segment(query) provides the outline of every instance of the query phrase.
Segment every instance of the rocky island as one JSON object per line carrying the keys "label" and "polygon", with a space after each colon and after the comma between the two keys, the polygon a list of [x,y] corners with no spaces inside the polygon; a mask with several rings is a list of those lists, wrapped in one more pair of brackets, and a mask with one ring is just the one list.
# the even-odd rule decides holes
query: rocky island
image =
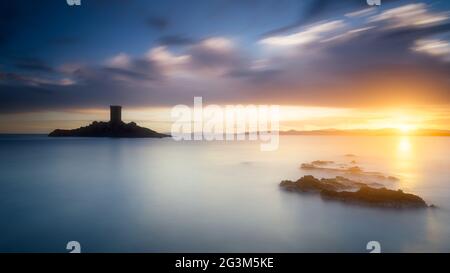
{"label": "rocky island", "polygon": [[426,202],[419,196],[412,194],[405,193],[401,190],[390,190],[383,187],[381,188],[371,187],[367,184],[355,181],[339,176],[335,178],[326,178],[318,179],[311,175],[306,175],[295,181],[285,180],[280,183],[280,187],[286,190],[295,192],[319,194],[324,200],[333,200],[348,203],[387,208],[423,208],[427,207]]}
{"label": "rocky island", "polygon": [[150,129],[138,126],[135,122],[126,123],[121,120],[121,106],[110,106],[110,122],[99,122],[95,121],[89,125],[75,129],[68,130],[58,129],[55,130],[48,135],[51,137],[104,137],[127,138],[157,138],[170,137],[170,135],[159,133]]}
{"label": "rocky island", "polygon": [[344,175],[350,175],[354,177],[362,177],[366,179],[372,178],[373,179],[377,179],[393,181],[398,181],[398,178],[390,175],[385,175],[379,172],[365,171],[357,165],[355,160],[350,161],[351,167],[346,164],[338,164],[333,161],[323,160],[316,160],[309,163],[302,163],[300,167],[301,169],[309,171],[323,171],[332,173],[332,172],[336,173],[340,173]]}

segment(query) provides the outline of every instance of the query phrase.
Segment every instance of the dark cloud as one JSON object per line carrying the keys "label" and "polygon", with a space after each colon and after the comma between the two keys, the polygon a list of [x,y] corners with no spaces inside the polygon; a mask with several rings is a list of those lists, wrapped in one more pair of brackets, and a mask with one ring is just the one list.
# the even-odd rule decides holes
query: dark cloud
{"label": "dark cloud", "polygon": [[253,70],[251,69],[244,69],[240,68],[242,69],[236,69],[229,71],[226,75],[231,77],[242,78],[250,78],[252,82],[262,83],[266,78],[267,79],[278,77],[283,71],[284,70],[270,69]]}
{"label": "dark cloud", "polygon": [[0,81],[5,82],[14,82],[19,81],[19,82],[23,80],[24,79],[20,74],[9,72],[1,72],[0,70]]}
{"label": "dark cloud", "polygon": [[394,29],[386,32],[385,38],[391,39],[400,38],[404,39],[409,40],[415,39],[419,37],[424,37],[436,34],[440,34],[445,33],[450,34],[450,23],[443,23],[445,24],[441,24],[433,26],[422,28],[410,28],[412,27],[406,28]]}
{"label": "dark cloud", "polygon": [[42,60],[35,58],[20,58],[16,60],[15,65],[18,68],[24,70],[40,71],[45,72],[49,72],[53,71],[53,68],[47,63]]}
{"label": "dark cloud", "polygon": [[195,44],[198,40],[184,36],[178,35],[166,35],[168,36],[163,36],[160,38],[159,38],[158,42],[163,45],[174,46],[182,46]]}
{"label": "dark cloud", "polygon": [[110,76],[117,75],[125,77],[131,80],[154,80],[158,79],[162,76],[160,72],[153,62],[147,60],[141,59],[137,59],[132,61],[129,67],[124,68],[120,67],[103,67],[102,70],[106,73],[110,74]]}
{"label": "dark cloud", "polygon": [[150,16],[150,17],[146,19],[146,21],[147,25],[158,30],[162,30],[166,29],[169,25],[169,23],[170,23],[168,19],[160,16]]}
{"label": "dark cloud", "polygon": [[[38,78],[40,77],[26,75],[13,72],[0,72],[0,84],[4,84],[6,86],[10,86],[8,85],[15,86],[42,86],[52,82],[51,80],[45,80],[42,78]],[[20,96],[20,93],[16,95]]]}
{"label": "dark cloud", "polygon": [[[136,80],[153,80],[151,77],[134,71],[115,68],[101,67],[90,67],[77,69],[72,76],[77,79],[77,83],[72,85],[62,85],[55,82],[48,82],[41,80],[14,73],[0,73],[0,112],[5,113],[24,112],[48,110],[63,110],[69,108],[77,108],[104,107],[110,104],[143,105],[150,100],[152,92],[150,88],[141,86]],[[130,81],[114,78],[118,75],[127,79],[132,79],[133,83],[130,87]]]}
{"label": "dark cloud", "polygon": [[106,81],[109,83],[117,83],[126,81],[130,83],[138,83],[141,81],[156,81],[165,79],[163,73],[155,62],[147,58],[130,58],[127,64],[115,64],[109,63],[105,65],[95,66],[82,66],[69,73],[66,73],[65,76],[74,76],[78,82],[86,84],[101,84]]}
{"label": "dark cloud", "polygon": [[[149,83],[160,81],[164,79],[162,72],[154,62],[146,58],[136,58],[130,60],[129,64],[123,67],[106,65],[96,66],[82,66],[69,72],[61,72],[57,69],[37,60],[31,59],[23,59],[17,67],[28,70],[22,73],[12,72],[0,72],[0,113],[14,112],[48,110],[83,107],[103,107],[109,104],[118,104],[145,105],[150,99],[152,92]],[[32,70],[42,72],[48,72],[43,75],[25,73]],[[63,80],[68,78],[72,81],[68,84]]]}

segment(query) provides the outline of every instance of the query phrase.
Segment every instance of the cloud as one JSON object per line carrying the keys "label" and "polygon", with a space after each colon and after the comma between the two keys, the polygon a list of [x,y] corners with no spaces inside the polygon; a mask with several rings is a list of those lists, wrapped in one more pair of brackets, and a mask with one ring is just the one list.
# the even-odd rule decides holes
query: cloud
{"label": "cloud", "polygon": [[345,14],[346,17],[352,17],[350,18],[357,17],[364,17],[372,14],[376,12],[377,10],[377,8],[373,7],[368,7],[370,8],[366,8],[359,10],[350,12]]}
{"label": "cloud", "polygon": [[[153,59],[148,57],[132,58],[128,55],[124,53],[121,53],[106,60],[106,64],[98,68],[92,68],[89,73],[94,75],[104,77],[108,73],[112,80],[133,82],[131,81],[149,81],[158,80],[162,78],[162,72],[155,59]],[[92,72],[93,69],[96,72]],[[90,78],[90,75],[87,77]]]}
{"label": "cloud", "polygon": [[149,60],[155,63],[162,72],[166,75],[174,74],[182,70],[185,66],[185,65],[189,63],[192,57],[188,55],[181,55],[177,56],[173,54],[164,46],[160,46],[152,49],[147,52],[146,57]]}
{"label": "cloud", "polygon": [[69,78],[58,78],[60,79],[47,78],[36,76],[32,76],[24,75],[16,73],[8,73],[0,72],[0,82],[7,83],[14,85],[37,86],[65,86],[74,85],[75,81]]}
{"label": "cloud", "polygon": [[439,24],[449,19],[449,12],[432,12],[427,9],[427,5],[423,3],[418,3],[416,4],[410,4],[390,9],[379,14],[371,17],[368,22],[386,22],[388,28],[415,27],[421,27],[430,26],[434,25]]}
{"label": "cloud", "polygon": [[412,47],[413,50],[418,52],[427,54],[441,58],[443,61],[450,62],[450,43],[447,41],[440,40],[434,39],[422,39],[416,41],[414,47]]}
{"label": "cloud", "polygon": [[191,69],[200,71],[207,74],[217,74],[222,75],[237,67],[241,67],[246,60],[246,59],[235,45],[233,41],[224,37],[212,37],[203,40],[189,48],[187,52],[191,57]]}
{"label": "cloud", "polygon": [[[367,3],[363,0],[348,0],[344,1],[326,0],[311,0],[309,1],[301,1],[301,5],[298,12],[298,19],[294,22],[290,24],[282,26],[272,30],[266,32],[263,36],[265,37],[270,36],[274,36],[279,34],[283,34],[287,32],[317,21],[324,20],[331,20],[328,18],[333,18],[336,14],[343,13],[348,13],[357,9],[358,11],[367,8]],[[382,2],[392,2],[397,0],[385,0]]]}
{"label": "cloud", "polygon": [[339,29],[344,27],[346,25],[340,20],[336,20],[334,21],[326,22],[307,27],[306,29],[292,34],[286,35],[281,35],[268,37],[261,40],[260,39],[260,43],[268,46],[277,47],[287,47],[308,44],[318,41],[322,36],[323,34],[338,30]]}
{"label": "cloud", "polygon": [[179,35],[167,35],[159,38],[158,43],[162,44],[160,45],[171,46],[182,46],[191,45],[197,42],[197,40],[195,39]]}
{"label": "cloud", "polygon": [[107,58],[106,64],[103,70],[116,75],[113,79],[128,80],[163,80],[165,76],[170,76],[180,71],[190,62],[191,56],[185,54],[183,55],[176,55],[170,52],[166,46],[159,46],[150,49],[142,56],[135,58],[133,58],[123,52],[108,59]]}
{"label": "cloud", "polygon": [[151,17],[147,18],[146,23],[151,27],[161,31],[162,30],[166,29],[169,25],[169,20],[166,18],[159,16],[149,16]]}
{"label": "cloud", "polygon": [[[377,10],[379,18],[370,11],[351,16],[343,14],[333,19],[291,29],[289,33],[280,33],[251,41],[235,36],[218,35],[203,39],[184,41],[175,41],[176,47],[160,42],[138,55],[134,55],[125,50],[96,64],[66,63],[53,67],[44,60],[24,62],[10,71],[3,67],[0,76],[0,111],[14,111],[101,107],[117,103],[129,107],[165,106],[191,102],[193,96],[203,96],[208,103],[257,103],[360,107],[377,105],[422,104],[450,103],[448,94],[450,67],[449,62],[443,62],[448,56],[448,41],[441,36],[449,31],[450,27],[446,20],[429,19],[445,13],[432,12],[429,6],[420,5],[413,8]],[[411,24],[401,13],[417,12],[420,24]]]}
{"label": "cloud", "polygon": [[16,60],[15,65],[16,67],[25,70],[42,71],[45,72],[51,72],[53,69],[49,64],[41,60],[34,58],[18,58],[20,59]]}
{"label": "cloud", "polygon": [[119,55],[114,56],[107,60],[106,65],[113,68],[120,68],[125,69],[130,67],[131,63],[131,61],[130,56],[124,53],[117,54]]}
{"label": "cloud", "polygon": [[[313,31],[308,27],[294,34],[280,35],[265,38],[260,41],[273,47],[294,48],[289,51],[281,50],[276,52],[269,61],[269,67],[277,67],[280,73],[267,74],[259,81],[252,81],[243,89],[250,90],[253,99],[283,103],[296,103],[313,105],[340,106],[396,105],[405,104],[450,103],[450,99],[448,95],[450,66],[439,61],[447,58],[448,42],[442,40],[424,41],[425,36],[445,34],[449,29],[446,20],[438,20],[443,13],[432,13],[425,4],[413,8],[396,8],[382,12],[383,16],[380,20],[358,21],[344,21],[346,27],[339,27],[337,31]],[[417,24],[412,24],[404,19],[404,14],[410,14],[414,9],[417,13]],[[393,13],[403,19],[390,19]],[[369,12],[361,15],[361,18],[367,17]],[[330,22],[322,22],[321,26],[326,25]],[[245,75],[252,74],[247,71]]]}

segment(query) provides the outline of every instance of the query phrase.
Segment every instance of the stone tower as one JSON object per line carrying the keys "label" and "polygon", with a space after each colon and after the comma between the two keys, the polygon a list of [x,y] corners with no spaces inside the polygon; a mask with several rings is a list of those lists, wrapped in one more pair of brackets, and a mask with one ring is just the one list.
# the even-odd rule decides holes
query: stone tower
{"label": "stone tower", "polygon": [[121,119],[121,111],[122,107],[120,106],[115,105],[111,105],[110,108],[110,122],[112,125],[116,125],[121,124],[122,120]]}

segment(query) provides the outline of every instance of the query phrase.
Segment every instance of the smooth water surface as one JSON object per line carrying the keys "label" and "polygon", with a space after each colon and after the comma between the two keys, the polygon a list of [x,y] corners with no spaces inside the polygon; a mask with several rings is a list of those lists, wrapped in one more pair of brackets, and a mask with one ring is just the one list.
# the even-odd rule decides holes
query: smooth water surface
{"label": "smooth water surface", "polygon": [[[83,252],[335,252],[366,252],[367,241],[378,240],[385,252],[450,251],[450,137],[351,137],[329,136],[281,136],[279,150],[272,152],[260,152],[260,142],[178,142],[168,139],[51,138],[44,136],[6,136],[0,136],[0,252],[66,252],[66,243],[73,240],[80,241]],[[399,177],[401,181],[385,184],[391,188],[398,188],[422,196],[427,203],[438,205],[437,209],[407,210],[376,209],[323,201],[318,196],[284,192],[277,186],[283,179],[297,179],[308,172],[299,169],[299,164],[319,159],[347,163],[354,159],[364,170],[381,172]],[[352,159],[343,155],[350,153],[357,155]]]}

